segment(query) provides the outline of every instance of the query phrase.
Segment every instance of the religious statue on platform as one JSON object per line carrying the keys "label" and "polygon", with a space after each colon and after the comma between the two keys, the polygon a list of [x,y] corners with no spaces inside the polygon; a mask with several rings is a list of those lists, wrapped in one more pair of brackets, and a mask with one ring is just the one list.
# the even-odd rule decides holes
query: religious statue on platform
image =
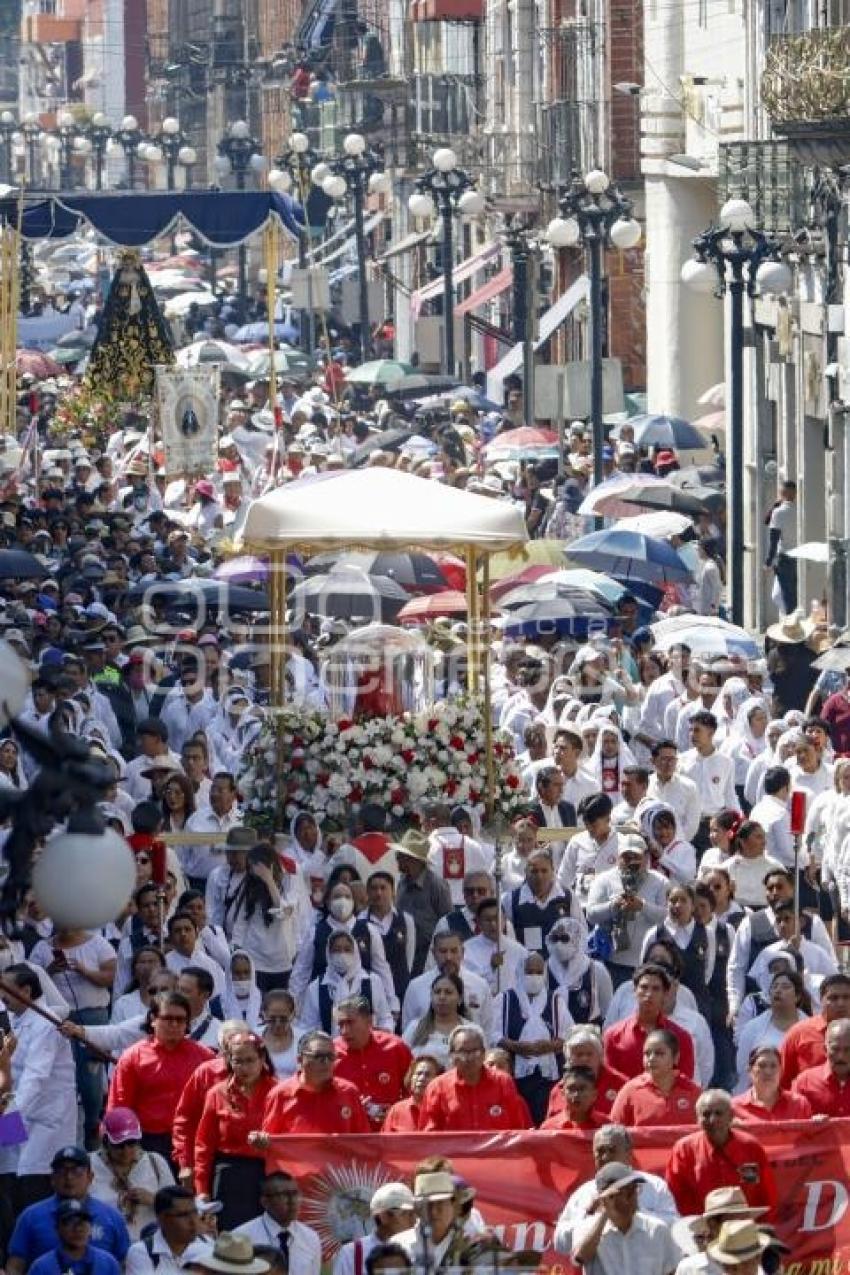
{"label": "religious statue on platform", "polygon": [[153,392],[155,365],[172,365],[174,357],[171,335],[137,251],[129,250],[121,253],[106,301],[96,341],[91,353],[85,383],[92,390],[122,401],[134,401]]}

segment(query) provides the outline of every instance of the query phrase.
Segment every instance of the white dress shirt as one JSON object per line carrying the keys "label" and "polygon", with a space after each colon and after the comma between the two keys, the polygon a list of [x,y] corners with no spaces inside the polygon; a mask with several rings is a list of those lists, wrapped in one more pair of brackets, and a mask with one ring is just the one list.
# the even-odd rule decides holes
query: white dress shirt
{"label": "white dress shirt", "polygon": [[[485,1035],[489,1040],[493,1018],[493,998],[487,982],[468,967],[461,965],[460,976],[464,986],[464,1002],[469,1018],[480,1026]],[[439,971],[435,968],[427,970],[411,981],[405,994],[402,1010],[402,1028],[406,1027],[422,1018],[429,1008],[431,987]]]}
{"label": "white dress shirt", "polygon": [[128,1251],[124,1267],[125,1275],[174,1275],[192,1264],[204,1249],[208,1251],[212,1248],[211,1242],[201,1237],[192,1242],[181,1255],[175,1257],[160,1228],[156,1228],[151,1240],[152,1257],[145,1242],[140,1240],[132,1244]]}
{"label": "white dress shirt", "polygon": [[691,841],[699,826],[699,800],[696,786],[690,778],[675,773],[669,781],[663,783],[656,774],[651,774],[649,782],[647,796],[657,801],[663,802],[672,808],[676,816],[678,834],[686,841]]}
{"label": "white dress shirt", "polygon": [[[321,1268],[321,1243],[317,1232],[312,1228],[297,1220],[285,1227],[290,1237],[288,1252],[289,1256],[288,1270],[290,1275],[319,1275]],[[234,1233],[246,1235],[254,1246],[263,1245],[278,1248],[280,1235],[284,1228],[271,1217],[269,1213],[265,1212],[259,1216],[236,1228]]]}
{"label": "white dress shirt", "polygon": [[693,748],[684,753],[680,758],[678,765],[679,772],[694,783],[697,789],[700,818],[705,818],[727,809],[739,810],[739,805],[734,783],[734,764],[730,758],[716,750],[705,756]]}
{"label": "white dress shirt", "polygon": [[[731,1013],[736,1014],[745,994],[745,981],[751,965],[750,955],[751,945],[751,919],[748,915],[740,924],[735,934],[727,968],[727,988]],[[833,946],[823,921],[819,916],[813,915],[811,919],[811,941],[821,948],[827,956],[834,960],[835,954]],[[776,920],[772,910],[769,906],[765,911],[773,924]]]}
{"label": "white dress shirt", "polygon": [[[597,1197],[595,1182],[591,1179],[580,1186],[570,1195],[557,1221],[554,1236],[554,1248],[559,1252],[571,1254],[574,1246],[573,1236],[574,1228],[588,1216],[588,1209]],[[664,1179],[641,1169],[645,1181],[639,1187],[639,1208],[641,1213],[655,1218],[670,1226],[680,1218],[674,1198]]]}

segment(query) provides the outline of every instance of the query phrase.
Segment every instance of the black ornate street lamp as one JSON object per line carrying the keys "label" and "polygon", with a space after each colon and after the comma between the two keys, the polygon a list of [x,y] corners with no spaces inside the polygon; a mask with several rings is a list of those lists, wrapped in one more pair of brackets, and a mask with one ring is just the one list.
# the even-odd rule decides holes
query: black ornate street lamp
{"label": "black ornate street lamp", "polygon": [[561,189],[558,202],[561,215],[549,223],[546,236],[552,246],[559,249],[580,247],[587,253],[590,282],[591,363],[590,414],[592,428],[594,486],[603,481],[604,424],[603,419],[603,335],[605,324],[602,289],[605,250],[612,247],[623,251],[636,247],[641,238],[641,226],[632,216],[633,204],[601,169],[592,169],[583,178],[576,174],[569,186]]}
{"label": "black ornate street lamp", "polygon": [[528,221],[519,215],[508,217],[503,237],[504,241],[510,252],[513,276],[513,296],[512,303],[514,344],[522,344],[523,358],[523,413],[525,424],[529,426],[534,425],[534,336],[532,320],[534,301],[533,282],[535,265],[540,256],[541,246]]}
{"label": "black ornate street lamp", "polygon": [[444,326],[443,369],[447,376],[455,374],[454,336],[453,233],[453,221],[455,217],[479,215],[484,209],[484,196],[475,187],[474,179],[457,165],[457,157],[452,148],[439,148],[432,157],[432,167],[416,181],[416,192],[409,197],[408,205],[411,215],[418,218],[429,218],[438,213],[442,220],[441,250],[443,278],[443,308]]}
{"label": "black ornate street lamp", "polygon": [[147,144],[147,138],[139,126],[138,120],[132,115],[127,115],[123,118],[120,129],[116,130],[115,137],[124,151],[127,162],[127,174],[128,186],[131,191],[135,189],[137,165],[140,149]]}
{"label": "black ornate street lamp", "polygon": [[341,158],[328,161],[328,174],[321,184],[324,192],[329,198],[340,201],[350,194],[353,206],[358,267],[360,362],[366,362],[371,354],[371,328],[369,310],[365,216],[367,195],[386,193],[391,187],[391,178],[384,172],[384,156],[376,149],[370,146],[360,133],[350,133],[343,141],[343,154]]}
{"label": "black ornate street lamp", "polygon": [[303,211],[303,221],[300,226],[298,247],[299,269],[306,272],[308,307],[301,311],[300,330],[302,348],[311,356],[315,345],[313,312],[311,303],[312,291],[310,280],[309,252],[310,230],[307,201],[314,175],[323,177],[330,174],[330,168],[320,160],[318,154],[310,145],[308,135],[302,132],[295,132],[289,137],[290,148],[275,158],[276,167],[269,172],[269,186],[278,193],[288,193],[294,186]]}
{"label": "black ornate street lamp", "polygon": [[26,160],[25,170],[27,183],[32,189],[39,189],[41,185],[40,178],[41,174],[38,159],[38,151],[44,134],[44,130],[38,117],[32,113],[22,119],[19,131],[22,138]]}
{"label": "black ornate street lamp", "polygon": [[78,141],[81,135],[76,120],[70,111],[64,110],[57,114],[55,136],[58,143],[59,163],[59,184],[60,190],[73,190],[73,159]]}
{"label": "black ornate street lamp", "polygon": [[159,133],[154,136],[153,141],[160,149],[166,168],[166,184],[169,191],[175,190],[177,186],[177,173],[178,165],[188,170],[197,160],[196,152],[188,143],[188,138],[183,132],[177,119],[169,116],[164,119]]}
{"label": "black ornate street lamp", "polygon": [[[218,154],[214,162],[216,172],[222,179],[233,173],[238,191],[245,191],[247,177],[250,172],[259,173],[265,169],[265,161],[259,145],[251,134],[249,126],[245,120],[238,120],[230,126],[218,144]],[[238,308],[241,321],[245,320],[247,301],[247,251],[244,243],[238,247]]]}
{"label": "black ornate street lamp", "polygon": [[92,117],[83,135],[77,141],[76,148],[79,153],[92,156],[94,168],[95,189],[101,192],[104,188],[104,177],[106,156],[109,150],[113,135],[107,116],[101,112],[96,112]]}
{"label": "black ornate street lamp", "polygon": [[710,227],[693,241],[695,256],[682,267],[682,281],[697,291],[722,297],[728,289],[730,300],[730,379],[726,461],[728,542],[727,562],[730,591],[731,620],[740,626],[744,621],[745,546],[744,535],[744,430],[743,407],[744,377],[744,295],[753,296],[756,290],[772,292],[788,291],[792,274],[785,263],[778,260],[781,243],[754,228],[755,215],[749,203],[742,199],[730,199],[722,206],[718,225]]}
{"label": "black ornate street lamp", "polygon": [[14,150],[15,140],[19,133],[19,127],[14,115],[11,111],[3,111],[0,115],[0,145],[2,145],[3,159],[3,179],[6,184],[12,185],[14,177]]}

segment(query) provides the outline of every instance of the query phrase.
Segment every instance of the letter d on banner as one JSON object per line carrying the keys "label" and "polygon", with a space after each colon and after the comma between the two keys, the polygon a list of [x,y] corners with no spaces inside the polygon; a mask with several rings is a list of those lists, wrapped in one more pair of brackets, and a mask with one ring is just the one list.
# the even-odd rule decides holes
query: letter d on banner
{"label": "letter d on banner", "polygon": [[[807,1191],[802,1223],[800,1228],[801,1232],[813,1232],[825,1230],[836,1226],[846,1212],[850,1198],[846,1189],[840,1182],[833,1180],[824,1180],[807,1184]],[[828,1215],[822,1215],[819,1220],[818,1215],[822,1210],[822,1202],[824,1207],[829,1209]]]}

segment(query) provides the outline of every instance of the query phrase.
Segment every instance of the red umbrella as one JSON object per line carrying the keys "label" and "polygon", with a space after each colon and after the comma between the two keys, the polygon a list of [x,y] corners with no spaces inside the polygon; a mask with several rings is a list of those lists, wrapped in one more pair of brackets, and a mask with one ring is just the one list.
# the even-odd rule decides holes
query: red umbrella
{"label": "red umbrella", "polygon": [[466,594],[457,590],[447,590],[441,592],[415,598],[405,604],[397,614],[397,621],[401,623],[428,621],[442,616],[459,615],[466,615],[468,607]]}
{"label": "red umbrella", "polygon": [[505,577],[493,585],[490,590],[491,600],[495,602],[515,588],[532,583],[543,577],[553,573],[557,568],[547,564],[539,564],[531,563],[519,571]]}
{"label": "red umbrella", "polygon": [[38,379],[45,379],[63,374],[64,370],[61,365],[45,354],[37,350],[19,349],[16,353],[16,370],[18,375],[31,375]]}
{"label": "red umbrella", "polygon": [[465,593],[467,577],[466,565],[462,559],[449,553],[431,553],[432,559],[439,567],[448,585],[453,589]]}
{"label": "red umbrella", "polygon": [[558,447],[558,435],[555,431],[534,427],[523,426],[495,435],[483,450],[488,457],[503,453],[530,454],[536,451],[550,452]]}

